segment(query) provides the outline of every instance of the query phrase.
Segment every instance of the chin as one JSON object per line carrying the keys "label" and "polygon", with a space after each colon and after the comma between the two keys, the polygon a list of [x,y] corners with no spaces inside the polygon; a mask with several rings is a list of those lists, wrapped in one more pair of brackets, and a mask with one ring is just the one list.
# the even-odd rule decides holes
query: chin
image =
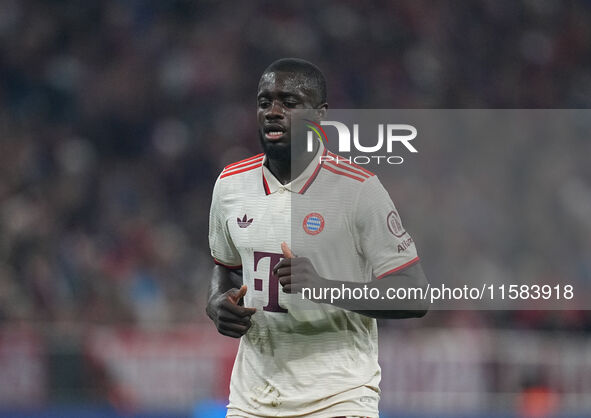
{"label": "chin", "polygon": [[263,150],[267,157],[276,160],[280,160],[287,161],[291,160],[291,147],[289,143],[281,142],[271,142],[265,139],[261,133],[260,135],[260,140]]}
{"label": "chin", "polygon": [[291,160],[291,146],[284,144],[278,144],[268,143],[264,146],[265,154],[270,158],[276,160],[280,160],[287,161]]}

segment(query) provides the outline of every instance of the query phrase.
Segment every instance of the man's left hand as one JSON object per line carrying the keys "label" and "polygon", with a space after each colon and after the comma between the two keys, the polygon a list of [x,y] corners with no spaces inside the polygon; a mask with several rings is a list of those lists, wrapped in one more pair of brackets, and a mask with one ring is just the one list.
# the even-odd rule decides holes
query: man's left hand
{"label": "man's left hand", "polygon": [[305,257],[296,257],[287,244],[284,242],[280,245],[285,258],[280,261],[273,269],[274,273],[278,278],[284,293],[295,293],[302,292],[302,288],[312,288],[319,285],[325,280],[319,275],[309,259]]}

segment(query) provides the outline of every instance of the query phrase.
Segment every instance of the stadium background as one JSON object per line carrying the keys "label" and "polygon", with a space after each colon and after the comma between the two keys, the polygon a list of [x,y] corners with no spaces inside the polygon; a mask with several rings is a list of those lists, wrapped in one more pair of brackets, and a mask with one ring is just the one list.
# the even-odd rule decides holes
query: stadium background
{"label": "stadium background", "polygon": [[[204,313],[206,287],[211,264],[206,239],[211,189],[222,166],[258,152],[255,121],[255,88],[263,67],[278,57],[299,56],[315,62],[328,77],[330,106],[337,108],[588,108],[591,104],[591,1],[530,0],[426,1],[245,2],[128,0],[87,2],[81,1],[0,0],[0,416],[211,416],[224,401],[236,342],[217,335]],[[381,323],[381,355],[384,372],[383,416],[545,416],[555,413],[583,416],[591,410],[591,316],[587,311],[519,312],[458,311],[430,313],[425,319]],[[551,164],[557,143],[529,144],[528,158],[513,155],[510,150],[490,147],[495,163],[482,167],[483,175],[459,181],[445,164],[425,160],[430,176],[401,180],[414,187],[402,187],[396,201],[417,241],[428,277],[447,267],[446,261],[464,256],[467,270],[518,278],[522,272],[581,284],[591,278],[589,148],[561,150],[560,165]],[[513,233],[506,247],[477,245],[492,229],[475,215],[487,207],[487,176],[509,172],[506,188],[495,194],[499,207],[511,208],[494,218]],[[450,150],[457,168],[470,163],[470,148]],[[439,237],[436,226],[459,218],[454,237]],[[555,236],[568,237],[566,246],[556,246]]]}

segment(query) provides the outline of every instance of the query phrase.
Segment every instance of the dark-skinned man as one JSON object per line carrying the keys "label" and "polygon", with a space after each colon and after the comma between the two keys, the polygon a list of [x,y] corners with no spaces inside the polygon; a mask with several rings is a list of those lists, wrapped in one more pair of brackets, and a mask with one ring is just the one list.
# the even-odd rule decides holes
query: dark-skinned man
{"label": "dark-skinned man", "polygon": [[377,357],[377,318],[412,318],[426,314],[425,304],[412,300],[382,300],[378,301],[318,298],[312,302],[301,298],[304,288],[378,289],[384,295],[392,288],[423,288],[427,285],[414,244],[402,226],[395,206],[375,175],[364,168],[341,160],[327,150],[321,141],[315,141],[311,153],[291,142],[292,124],[300,112],[311,112],[318,123],[327,112],[326,83],[319,69],[307,61],[291,58],[275,61],[264,72],[258,85],[257,114],[262,154],[228,165],[221,173],[214,188],[210,217],[209,241],[215,264],[210,284],[207,312],[221,334],[241,339],[231,379],[228,417],[276,417],[299,416],[325,418],[354,416],[378,417],[380,369]]}

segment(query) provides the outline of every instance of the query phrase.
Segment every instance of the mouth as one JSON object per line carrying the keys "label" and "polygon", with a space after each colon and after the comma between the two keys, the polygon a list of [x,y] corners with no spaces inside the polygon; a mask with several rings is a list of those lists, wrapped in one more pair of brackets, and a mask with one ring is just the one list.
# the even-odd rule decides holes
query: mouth
{"label": "mouth", "polygon": [[285,136],[286,130],[283,126],[279,125],[268,125],[264,127],[264,135],[267,140],[272,141],[279,141]]}

